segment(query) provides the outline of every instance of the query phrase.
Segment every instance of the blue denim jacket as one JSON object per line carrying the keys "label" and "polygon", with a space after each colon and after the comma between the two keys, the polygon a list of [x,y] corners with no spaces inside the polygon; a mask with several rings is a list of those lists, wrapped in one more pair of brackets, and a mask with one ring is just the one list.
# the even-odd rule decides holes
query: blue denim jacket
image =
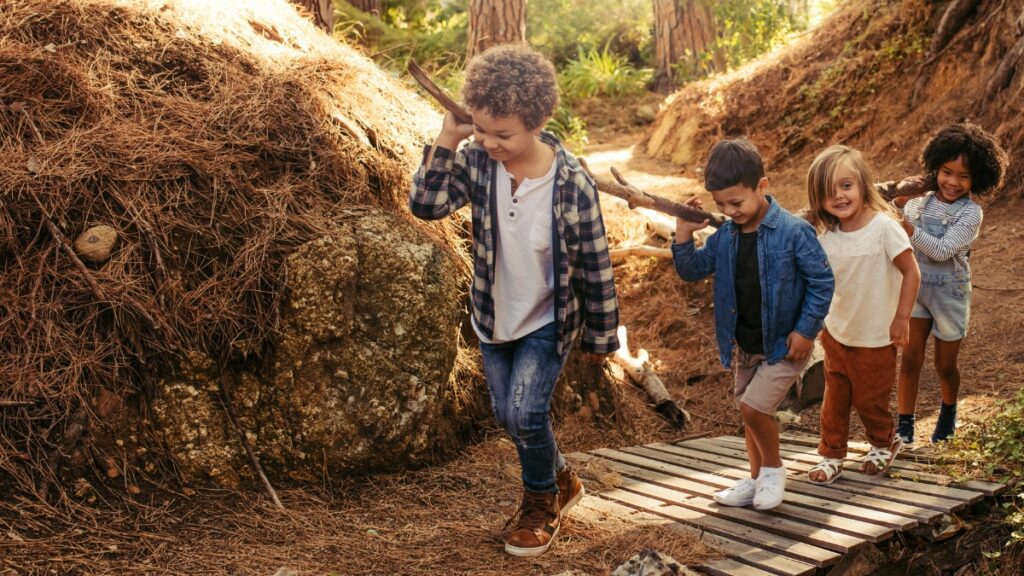
{"label": "blue denim jacket", "polygon": [[[834,289],[834,278],[826,255],[811,224],[781,208],[772,196],[768,196],[769,208],[757,230],[758,238],[757,249],[762,300],[761,307],[764,349],[769,365],[782,360],[788,352],[787,339],[793,330],[810,339],[815,338],[822,328],[824,319],[828,312]],[[739,230],[728,220],[720,229],[707,239],[705,247],[697,249],[692,241],[672,246],[674,262],[677,272],[685,281],[697,281],[713,273],[717,276],[714,288],[715,327],[721,362],[728,369],[731,364],[737,318],[734,278]]]}

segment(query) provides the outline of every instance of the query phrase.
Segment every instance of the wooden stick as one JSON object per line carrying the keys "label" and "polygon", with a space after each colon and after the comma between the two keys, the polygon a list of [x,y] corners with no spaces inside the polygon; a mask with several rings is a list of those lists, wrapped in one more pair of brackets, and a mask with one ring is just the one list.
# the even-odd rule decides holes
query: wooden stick
{"label": "wooden stick", "polygon": [[426,73],[414,60],[410,59],[407,66],[407,70],[416,81],[447,110],[452,113],[459,122],[463,124],[472,124],[472,116],[469,111],[450,97],[439,87],[434,83]]}
{"label": "wooden stick", "polygon": [[648,352],[642,349],[638,350],[637,355],[633,356],[629,351],[627,330],[624,325],[620,325],[617,332],[620,346],[610,359],[622,367],[629,378],[637,385],[643,388],[654,405],[654,409],[676,429],[683,429],[690,420],[690,415],[676,404],[660,379],[654,372],[649,362]]}
{"label": "wooden stick", "polygon": [[616,181],[595,175],[590,171],[585,160],[580,158],[581,164],[594,180],[599,191],[618,197],[626,201],[630,208],[645,207],[672,216],[693,222],[699,222],[708,221],[708,225],[716,228],[721,226],[725,220],[718,216],[681,203],[650,194],[631,185],[625,179],[613,166],[611,170]]}
{"label": "wooden stick", "polygon": [[265,474],[259,461],[249,441],[233,408],[233,398],[228,386],[224,384],[223,379],[219,379],[220,390],[222,397],[222,403],[226,412],[235,431],[239,437],[247,455],[250,466],[253,472],[260,481],[264,489],[275,505],[279,509],[284,510],[285,508],[279,499],[275,490]]}
{"label": "wooden stick", "polygon": [[636,256],[641,257],[653,257],[667,259],[672,259],[672,254],[670,248],[661,248],[652,246],[640,245],[614,249],[609,249],[609,255],[613,265],[623,262],[630,257]]}

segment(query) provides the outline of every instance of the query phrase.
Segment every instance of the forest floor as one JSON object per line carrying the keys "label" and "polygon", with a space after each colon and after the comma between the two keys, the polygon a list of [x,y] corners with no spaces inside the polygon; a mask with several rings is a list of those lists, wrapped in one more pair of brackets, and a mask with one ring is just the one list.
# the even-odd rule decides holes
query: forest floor
{"label": "forest floor", "polygon": [[[686,564],[715,553],[694,540],[665,529],[639,528],[573,511],[551,553],[533,560],[514,559],[503,553],[503,524],[518,505],[519,472],[514,447],[493,427],[452,462],[423,470],[327,483],[318,488],[280,490],[286,511],[278,511],[260,495],[201,490],[187,493],[167,486],[150,486],[137,496],[99,490],[52,509],[30,499],[4,498],[0,505],[0,574],[209,574],[474,575],[604,574],[642,549],[655,548]],[[692,433],[736,434],[742,427],[731,402],[731,375],[719,366],[713,335],[710,284],[684,285],[668,260],[634,259],[616,268],[623,323],[630,329],[630,346],[646,348],[669,391],[694,417],[685,432],[672,429],[648,409],[640,390],[623,385],[622,428],[597,425],[588,418],[570,415],[558,422],[556,434],[563,452],[673,440]],[[983,232],[972,254],[975,288],[971,330],[962,350],[961,426],[969,426],[995,413],[1024,381],[1024,265],[1020,257],[1024,226],[1016,216],[1020,203],[997,200],[987,211]],[[637,145],[643,131],[626,120],[593,130],[586,156],[594,173],[604,174],[614,164],[632,184],[651,192],[680,199],[703,190],[676,167],[646,158]],[[610,197],[601,197],[612,247],[636,244],[669,245],[646,230],[645,219]],[[933,370],[926,370],[920,388],[918,437],[928,438],[940,402]],[[782,206],[797,210],[805,204],[798,173],[769,178]],[[817,406],[804,410],[792,429],[817,434]],[[599,470],[583,470],[590,491],[615,480]],[[859,421],[854,423],[853,436],[863,436]]]}

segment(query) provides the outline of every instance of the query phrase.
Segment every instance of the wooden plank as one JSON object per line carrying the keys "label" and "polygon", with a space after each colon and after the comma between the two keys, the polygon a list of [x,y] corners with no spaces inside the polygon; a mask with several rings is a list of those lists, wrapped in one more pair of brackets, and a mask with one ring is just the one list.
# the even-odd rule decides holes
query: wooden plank
{"label": "wooden plank", "polygon": [[708,516],[700,512],[678,506],[666,505],[658,500],[621,489],[601,491],[600,496],[626,504],[733,539],[762,547],[815,566],[820,568],[834,564],[842,557],[840,553],[815,546],[789,538],[714,516]]}
{"label": "wooden plank", "polygon": [[[895,476],[891,475],[886,476],[896,482],[905,482],[897,486],[912,491],[960,500],[970,503],[978,502],[986,496],[983,492],[952,486],[950,477],[920,472],[907,471],[906,475]],[[813,448],[787,445],[782,445],[779,452],[789,460],[807,463],[812,466],[821,460],[821,456]],[[859,472],[860,461],[847,457],[844,461],[843,477],[851,480],[883,485],[893,484],[881,484],[873,480],[881,477],[867,475]],[[732,436],[723,436],[713,439],[723,445],[732,446],[736,449],[745,451],[745,439]]]}
{"label": "wooden plank", "polygon": [[720,536],[659,516],[623,505],[613,501],[587,496],[574,509],[573,515],[577,510],[584,509],[616,518],[641,526],[663,526],[695,537],[728,557],[705,560],[700,566],[700,570],[715,574],[725,574],[731,576],[763,576],[771,574],[780,574],[784,576],[804,576],[812,574],[816,571],[816,567],[775,553],[759,547]]}
{"label": "wooden plank", "polygon": [[[936,522],[943,514],[939,511],[882,499],[869,494],[854,493],[838,489],[834,486],[822,486],[798,480],[787,483],[787,492],[812,496],[824,501],[834,502],[833,512],[905,530],[906,526],[898,523],[912,518],[914,523],[929,524]],[[646,446],[666,454],[660,460],[684,467],[708,472],[719,477],[738,478],[750,477],[747,461],[736,461],[690,448],[666,444],[653,444]],[[722,485],[730,485],[732,481],[725,481]]]}
{"label": "wooden plank", "polygon": [[[624,461],[609,461],[605,464],[620,473],[644,482],[624,484],[622,488],[663,500],[668,503],[731,519],[845,553],[860,547],[869,539],[874,542],[883,540],[892,534],[891,530],[878,526],[840,518],[819,512],[784,503],[769,512],[761,512],[751,508],[720,506],[704,495],[710,493],[709,487],[689,480],[631,465],[624,462],[635,459],[643,463],[645,459],[626,453],[618,453],[617,458]],[[858,534],[856,528],[860,528],[872,534]],[[846,530],[840,529],[845,520],[849,523]]]}
{"label": "wooden plank", "polygon": [[[860,531],[857,535],[869,540],[884,539],[890,530],[904,530],[917,526],[922,522],[918,519],[882,511],[871,508],[801,493],[800,487],[787,485],[785,503],[800,507],[803,514],[818,510],[826,517],[850,522],[849,527]],[[645,447],[622,448],[621,452],[655,456],[643,461],[633,461],[642,467],[700,483],[708,493],[733,484],[736,478],[749,478],[749,471],[741,469],[724,469],[718,466],[689,459],[680,459],[678,466],[665,461],[664,454],[656,451],[645,453]],[[940,517],[940,513],[928,510],[921,510],[928,517]],[[811,492],[820,487],[809,485]],[[861,498],[843,493],[847,498]],[[607,457],[616,458],[611,452]],[[891,503],[878,501],[886,506]],[[834,523],[826,527],[836,528]],[[874,526],[877,532],[866,526]],[[729,476],[721,476],[724,471]]]}
{"label": "wooden plank", "polygon": [[[832,487],[846,491],[882,497],[889,500],[936,510],[947,513],[961,510],[967,506],[967,502],[929,493],[926,491],[936,488],[930,485],[917,486],[913,483],[881,477],[872,476],[844,470],[843,475]],[[686,442],[686,446],[708,453],[735,460],[746,461],[746,451],[728,447],[709,441],[695,440]],[[788,470],[806,472],[812,465],[790,461],[787,465]],[[806,475],[795,475],[796,481],[806,481]]]}

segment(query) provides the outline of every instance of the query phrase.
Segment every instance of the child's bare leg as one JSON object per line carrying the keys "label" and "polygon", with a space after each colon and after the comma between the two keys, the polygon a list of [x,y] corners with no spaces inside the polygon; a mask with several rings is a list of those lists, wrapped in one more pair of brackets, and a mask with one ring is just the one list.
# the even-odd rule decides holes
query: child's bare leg
{"label": "child's bare leg", "polygon": [[755,441],[751,427],[745,425],[744,428],[747,453],[750,466],[751,478],[755,479],[759,476],[761,465],[761,458],[760,451]]}
{"label": "child's bare leg", "polygon": [[935,366],[940,384],[942,402],[946,404],[955,404],[957,401],[961,378],[957,363],[959,350],[962,340],[946,341],[935,339]]}
{"label": "child's bare leg", "polygon": [[[756,478],[762,466],[770,468],[777,468],[782,466],[779,450],[779,443],[778,428],[773,416],[762,413],[742,402],[739,409],[745,425],[748,450],[751,466],[752,477]],[[754,468],[755,464],[754,454],[757,454],[757,474]],[[755,450],[751,451],[751,440],[753,440]]]}
{"label": "child's bare leg", "polygon": [[915,410],[921,371],[924,363],[927,340],[933,323],[930,319],[916,318],[910,318],[910,340],[908,345],[903,348],[899,372],[897,392],[897,406],[899,414],[913,414]]}

